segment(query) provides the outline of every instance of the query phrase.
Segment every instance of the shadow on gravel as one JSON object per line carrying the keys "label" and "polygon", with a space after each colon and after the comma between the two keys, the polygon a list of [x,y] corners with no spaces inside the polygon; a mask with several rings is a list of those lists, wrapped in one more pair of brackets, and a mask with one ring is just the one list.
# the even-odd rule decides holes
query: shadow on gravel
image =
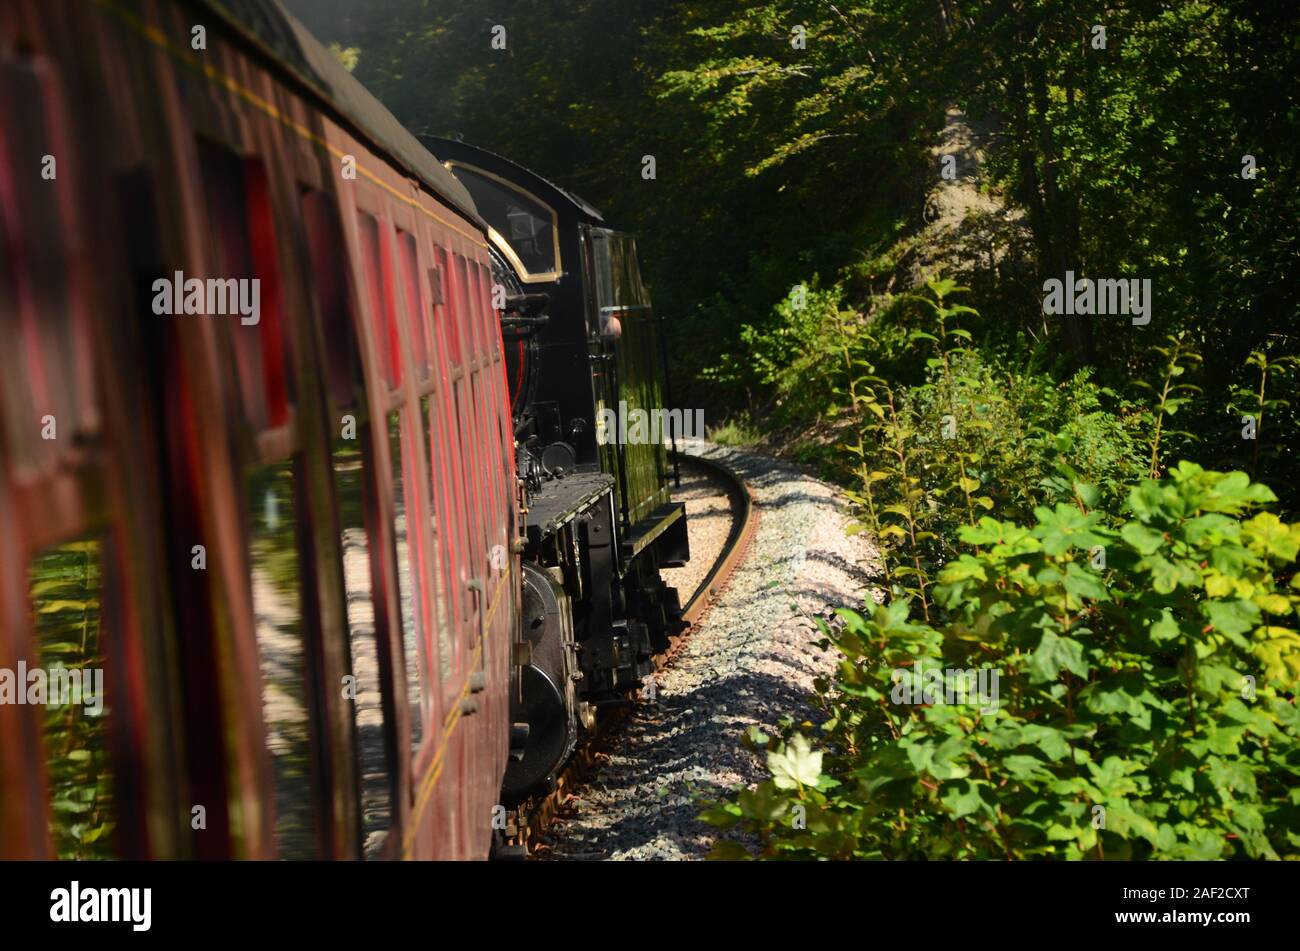
{"label": "shadow on gravel", "polygon": [[[775,674],[746,672],[651,702],[643,701],[625,728],[625,735],[613,760],[587,785],[587,793],[597,792],[625,803],[622,817],[599,829],[573,827],[562,830],[560,846],[551,856],[558,860],[598,860],[620,853],[619,857],[655,860],[705,856],[718,830],[697,819],[706,802],[716,798],[728,789],[711,778],[721,772],[734,774],[736,783],[751,784],[768,776],[760,758],[742,745],[742,738],[748,722],[757,721],[766,730],[775,730],[775,721],[784,713],[819,723],[823,718],[806,693]],[[578,799],[579,813],[592,808]]]}
{"label": "shadow on gravel", "polygon": [[[836,535],[849,511],[840,493],[807,470],[737,451],[695,443],[687,450],[731,467],[751,487],[760,519],[752,550],[676,665],[660,675],[657,700],[643,700],[626,723],[595,776],[579,792],[571,814],[556,821],[549,857],[559,860],[666,860],[703,858],[721,831],[698,820],[705,806],[737,786],[749,786],[768,777],[765,761],[742,744],[744,733],[753,724],[771,734],[783,717],[810,724],[801,731],[814,738],[824,717],[808,694],[814,678],[833,671],[836,653],[819,651],[820,634],[809,628],[813,617],[831,618],[834,605],[864,605],[879,586],[870,546]],[[790,605],[806,613],[801,621]]]}

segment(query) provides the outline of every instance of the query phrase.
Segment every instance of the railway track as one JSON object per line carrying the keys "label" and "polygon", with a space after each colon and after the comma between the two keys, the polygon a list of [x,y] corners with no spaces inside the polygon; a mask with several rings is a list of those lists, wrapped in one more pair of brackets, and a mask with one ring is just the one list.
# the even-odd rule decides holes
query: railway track
{"label": "railway track", "polygon": [[[669,648],[654,658],[656,672],[668,667],[704,617],[745,555],[757,529],[758,512],[747,484],[731,467],[712,459],[682,453],[679,457],[682,468],[701,471],[723,485],[730,511],[730,523],[725,540],[709,568],[682,607],[683,630],[670,637]],[[630,697],[626,705],[601,708],[594,731],[581,742],[557,777],[552,789],[518,808],[508,818],[506,833],[507,848],[500,852],[502,857],[533,858],[544,846],[541,839],[555,819],[564,816],[567,802],[591,777],[620,735],[620,729],[637,700]]]}
{"label": "railway track", "polygon": [[758,516],[750,492],[743,479],[729,467],[717,461],[698,456],[682,455],[682,459],[686,464],[711,472],[728,486],[727,490],[732,513],[732,523],[721,553],[683,607],[683,621],[690,627],[698,622],[725,585],[736,565],[744,555],[757,528]]}

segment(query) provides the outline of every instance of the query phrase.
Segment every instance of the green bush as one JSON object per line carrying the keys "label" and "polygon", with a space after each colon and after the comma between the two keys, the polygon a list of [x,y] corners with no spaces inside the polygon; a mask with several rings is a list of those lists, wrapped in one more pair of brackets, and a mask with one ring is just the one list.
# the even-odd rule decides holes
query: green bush
{"label": "green bush", "polygon": [[[751,742],[766,752],[771,778],[707,810],[706,821],[751,832],[750,845],[720,840],[714,857],[920,859],[1300,857],[1300,718],[1293,697],[1300,678],[1299,594],[1295,571],[1300,529],[1259,508],[1275,500],[1271,491],[1239,472],[1219,474],[1184,461],[1161,480],[1144,479],[1130,491],[1121,511],[1099,511],[1100,490],[1078,482],[1071,501],[1038,507],[1030,525],[984,517],[959,529],[964,551],[941,570],[933,589],[936,623],[913,620],[908,599],[898,598],[868,614],[841,609],[838,624],[821,624],[827,642],[843,654],[836,679],[817,685],[827,715],[818,749],[790,728],[781,739],[752,733]],[[938,685],[931,671],[999,671],[996,703],[898,703],[913,686],[918,700],[964,699],[924,693]],[[950,691],[959,675],[948,673],[942,682]]]}
{"label": "green bush", "polygon": [[[972,308],[950,303],[949,297],[962,289],[949,280],[928,283],[929,296],[911,296],[912,308],[891,310],[885,327],[875,325],[852,341],[856,356],[846,347],[846,362],[857,374],[846,387],[847,405],[837,412],[837,478],[849,485],[858,520],[855,530],[871,531],[881,551],[881,579],[892,596],[911,598],[913,613],[930,621],[933,599],[928,591],[935,573],[960,552],[958,529],[993,511],[1005,519],[1028,519],[1039,504],[1072,500],[1076,482],[1096,485],[1102,505],[1118,505],[1126,486],[1146,471],[1148,414],[1106,412],[1102,399],[1115,397],[1093,383],[1086,369],[1060,384],[1031,367],[1011,368],[1004,359],[969,346],[973,333],[958,324],[980,317]],[[890,350],[886,359],[923,366],[920,382],[907,387],[880,377],[866,355],[891,321],[902,318],[909,322],[907,351]]]}
{"label": "green bush", "polygon": [[776,305],[764,324],[743,324],[739,331],[740,344],[733,353],[724,354],[719,365],[704,372],[705,378],[730,386],[757,387],[771,394],[775,416],[782,423],[813,419],[834,403],[837,389],[842,386],[845,368],[841,360],[840,339],[841,323],[855,321],[857,314],[842,310],[843,293],[839,284],[823,290],[814,279],[811,285],[798,285]]}
{"label": "green bush", "polygon": [[754,423],[748,413],[743,411],[733,415],[721,424],[708,430],[708,439],[718,445],[738,447],[754,446],[761,441],[763,434]]}

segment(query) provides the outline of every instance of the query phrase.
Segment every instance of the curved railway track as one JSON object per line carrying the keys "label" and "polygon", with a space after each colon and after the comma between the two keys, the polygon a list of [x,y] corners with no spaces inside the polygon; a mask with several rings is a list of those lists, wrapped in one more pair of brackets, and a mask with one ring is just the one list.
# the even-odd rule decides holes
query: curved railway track
{"label": "curved railway track", "polygon": [[[699,583],[683,605],[682,618],[685,626],[678,634],[671,636],[669,648],[654,658],[656,672],[662,670],[670,664],[725,587],[735,569],[744,557],[757,529],[759,517],[749,487],[732,468],[716,460],[680,452],[679,459],[683,469],[697,468],[724,485],[730,512],[730,526],[720,551]],[[498,857],[522,859],[533,855],[542,836],[555,818],[562,815],[567,801],[590,777],[612,744],[618,740],[619,730],[637,699],[630,697],[625,705],[600,708],[595,730],[582,742],[558,775],[552,790],[514,810],[506,829],[506,847],[498,851]]]}
{"label": "curved railway track", "polygon": [[717,461],[703,457],[683,454],[680,459],[686,464],[711,472],[726,484],[732,515],[730,531],[720,554],[695,590],[683,606],[683,621],[689,626],[696,624],[724,586],[734,568],[743,556],[757,528],[758,516],[750,492],[743,479],[729,467]]}

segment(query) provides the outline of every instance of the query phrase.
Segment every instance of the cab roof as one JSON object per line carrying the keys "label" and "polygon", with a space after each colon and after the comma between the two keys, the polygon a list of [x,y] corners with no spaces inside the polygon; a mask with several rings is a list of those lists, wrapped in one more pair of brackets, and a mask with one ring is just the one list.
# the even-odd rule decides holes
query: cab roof
{"label": "cab roof", "polygon": [[563,214],[574,215],[591,224],[605,224],[602,213],[578,195],[557,185],[515,161],[492,151],[451,138],[423,135],[420,140],[428,143],[443,160],[475,166],[500,176],[522,187],[545,200]]}

